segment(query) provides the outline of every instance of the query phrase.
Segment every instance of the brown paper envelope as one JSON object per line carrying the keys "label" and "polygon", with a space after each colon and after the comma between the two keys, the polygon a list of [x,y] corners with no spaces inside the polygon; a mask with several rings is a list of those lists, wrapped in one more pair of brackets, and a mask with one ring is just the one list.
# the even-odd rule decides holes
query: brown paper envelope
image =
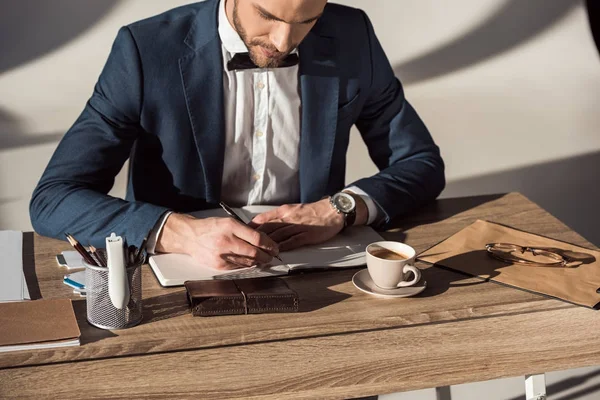
{"label": "brown paper envelope", "polygon": [[[419,255],[418,260],[455,270],[459,272],[557,298],[576,304],[594,308],[600,307],[600,269],[600,251],[587,249],[579,246],[522,231],[495,223],[479,220]],[[486,244],[496,242],[511,243],[524,246],[556,248],[567,252],[571,255],[575,254],[577,260],[568,265],[579,265],[570,268],[534,266],[518,264],[510,264],[491,258],[485,248]]]}

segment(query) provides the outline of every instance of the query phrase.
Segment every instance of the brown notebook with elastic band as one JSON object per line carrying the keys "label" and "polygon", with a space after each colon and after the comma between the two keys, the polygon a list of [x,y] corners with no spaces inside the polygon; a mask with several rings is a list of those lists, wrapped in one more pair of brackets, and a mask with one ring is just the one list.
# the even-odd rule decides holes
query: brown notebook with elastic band
{"label": "brown notebook with elastic band", "polygon": [[193,316],[206,316],[273,313],[298,312],[298,296],[296,292],[288,287],[287,283],[282,278],[258,278],[254,279],[228,280],[210,280],[186,281],[185,285]]}
{"label": "brown notebook with elastic band", "polygon": [[[600,250],[589,249],[488,221],[479,220],[419,255],[416,259],[484,279],[557,298],[579,305],[597,309],[600,305]],[[494,243],[509,244],[548,250],[561,255],[565,262],[564,266],[527,265],[516,262],[507,262],[491,257],[485,245]],[[528,258],[534,261],[542,255]],[[519,258],[527,256],[524,254],[516,253]],[[556,259],[550,259],[551,264]]]}

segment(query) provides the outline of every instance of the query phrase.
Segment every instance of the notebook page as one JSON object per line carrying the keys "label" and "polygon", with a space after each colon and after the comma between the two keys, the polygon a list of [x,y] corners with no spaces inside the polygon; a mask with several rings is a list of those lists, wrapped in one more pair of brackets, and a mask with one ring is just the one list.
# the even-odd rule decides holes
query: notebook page
{"label": "notebook page", "polygon": [[282,253],[280,258],[292,269],[309,269],[315,267],[335,267],[344,268],[360,266],[366,264],[365,248],[371,243],[383,240],[379,234],[369,226],[360,226],[358,227],[350,227],[326,242],[317,245],[313,245]]}
{"label": "notebook page", "polygon": [[180,254],[172,253],[170,254],[160,254],[151,256],[149,260],[150,265],[162,286],[173,286],[182,285],[187,280],[237,279],[267,276],[286,275],[288,269],[287,267],[276,269],[268,269],[260,267],[252,267],[233,270],[220,270],[214,269],[207,265],[202,265],[194,261],[192,257],[186,254]]}
{"label": "notebook page", "polygon": [[22,299],[25,300],[31,300],[30,294],[28,288],[28,287],[24,273],[23,272],[22,279]]}
{"label": "notebook page", "polygon": [[38,343],[23,345],[14,345],[0,346],[0,352],[6,352],[26,350],[46,349],[63,347],[76,346],[80,346],[80,339],[73,339],[69,340],[61,341],[56,341],[45,343]]}
{"label": "notebook page", "polygon": [[15,301],[22,301],[24,292],[23,286],[24,282],[22,252],[22,232],[18,231],[0,231],[0,253],[2,260],[0,270],[0,302]]}

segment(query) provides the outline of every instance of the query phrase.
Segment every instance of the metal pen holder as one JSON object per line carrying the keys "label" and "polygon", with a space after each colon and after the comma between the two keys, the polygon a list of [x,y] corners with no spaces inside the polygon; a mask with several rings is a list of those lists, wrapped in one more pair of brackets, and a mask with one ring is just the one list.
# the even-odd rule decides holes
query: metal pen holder
{"label": "metal pen holder", "polygon": [[90,324],[99,328],[106,329],[123,329],[135,326],[141,322],[142,318],[142,271],[141,267],[144,261],[126,267],[127,278],[130,294],[128,303],[121,309],[115,307],[111,301],[109,293],[109,286],[108,267],[93,266],[84,262],[86,268],[85,277],[87,315],[87,319]]}

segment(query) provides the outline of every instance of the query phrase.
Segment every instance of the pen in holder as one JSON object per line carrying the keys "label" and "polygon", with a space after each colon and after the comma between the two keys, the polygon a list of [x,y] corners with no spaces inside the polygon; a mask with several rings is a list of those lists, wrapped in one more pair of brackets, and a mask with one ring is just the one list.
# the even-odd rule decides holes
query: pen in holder
{"label": "pen in holder", "polygon": [[86,268],[85,279],[87,311],[87,319],[90,324],[103,329],[120,329],[132,327],[140,323],[142,319],[142,294],[141,267],[143,263],[143,257],[129,257],[122,239],[113,233],[110,237],[106,238],[106,267],[101,265],[92,265],[84,260],[84,264]]}

